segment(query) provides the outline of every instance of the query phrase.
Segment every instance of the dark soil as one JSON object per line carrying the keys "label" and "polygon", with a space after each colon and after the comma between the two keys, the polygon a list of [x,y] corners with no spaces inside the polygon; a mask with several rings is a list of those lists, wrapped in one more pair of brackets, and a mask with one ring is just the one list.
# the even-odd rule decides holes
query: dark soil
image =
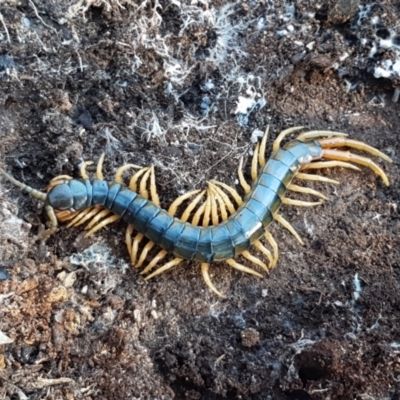
{"label": "dark soil", "polygon": [[[330,200],[315,208],[283,207],[282,214],[294,225],[306,244],[302,248],[291,234],[276,224],[270,228],[280,247],[279,266],[262,280],[234,270],[221,263],[212,267],[213,282],[227,297],[221,300],[204,285],[198,264],[188,262],[147,282],[129,263],[122,222],[111,225],[90,239],[83,239],[83,230],[62,228],[44,243],[33,240],[47,220],[40,203],[2,180],[0,193],[0,399],[400,399],[400,267],[399,106],[395,99],[399,82],[397,69],[399,4],[394,0],[375,3],[368,1],[253,1],[233,3],[200,1],[62,0],[1,0],[0,5],[0,137],[1,166],[30,186],[43,190],[54,176],[62,174],[77,176],[81,160],[96,160],[105,151],[108,180],[122,164],[155,165],[158,189],[164,208],[183,192],[204,186],[207,180],[216,179],[235,186],[238,161],[244,155],[248,169],[255,138],[270,124],[269,149],[280,130],[293,126],[348,132],[351,137],[374,146],[394,159],[393,165],[374,159],[385,171],[392,185],[388,187],[368,168],[359,172],[337,168],[316,173],[341,181],[340,185],[306,184],[329,195]],[[244,99],[252,106],[246,111]]]}

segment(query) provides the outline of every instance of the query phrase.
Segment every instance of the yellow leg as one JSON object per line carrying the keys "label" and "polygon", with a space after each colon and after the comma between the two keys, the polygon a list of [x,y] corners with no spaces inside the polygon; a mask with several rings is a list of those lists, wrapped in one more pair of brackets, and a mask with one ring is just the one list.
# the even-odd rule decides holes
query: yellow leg
{"label": "yellow leg", "polygon": [[162,260],[168,253],[166,250],[161,250],[152,260],[141,273],[141,275],[143,275],[147,273],[156,266],[158,262]]}
{"label": "yellow leg", "polygon": [[144,174],[140,182],[139,187],[139,191],[140,195],[147,199],[149,198],[149,192],[147,188],[147,183],[151,173],[151,168],[148,168],[146,172]]}
{"label": "yellow leg", "polygon": [[62,211],[56,211],[54,212],[58,221],[63,222],[69,221],[70,220],[75,217],[78,213],[77,211],[64,210]]}
{"label": "yellow leg", "polygon": [[76,216],[74,218],[67,226],[68,228],[73,226],[79,221],[86,215],[93,210],[93,207],[89,208],[86,208],[83,210],[77,213],[77,214],[75,213]]}
{"label": "yellow leg", "polygon": [[116,215],[113,215],[105,219],[95,226],[88,232],[85,235],[85,237],[89,237],[93,235],[93,234],[107,225],[108,225],[120,219],[120,216]]}
{"label": "yellow leg", "polygon": [[225,295],[224,295],[216,289],[216,288],[213,284],[209,275],[209,270],[210,264],[206,263],[202,263],[201,266],[201,270],[203,279],[206,284],[210,289],[212,291],[219,296],[223,298],[225,298]]}
{"label": "yellow leg", "polygon": [[325,200],[329,200],[329,198],[320,192],[313,189],[309,188],[302,187],[294,184],[290,184],[288,187],[289,190],[300,193],[313,195],[321,198]]}
{"label": "yellow leg", "polygon": [[301,173],[297,173],[295,177],[296,178],[304,180],[319,181],[327,183],[337,184],[341,183],[339,181],[327,178],[322,176],[309,174]]}
{"label": "yellow leg", "polygon": [[118,184],[123,184],[123,177],[122,179],[123,173],[132,168],[137,169],[143,169],[143,167],[133,164],[127,164],[122,166],[116,171],[115,178],[114,177],[115,182],[120,183]]}
{"label": "yellow leg", "polygon": [[89,179],[89,176],[86,169],[87,167],[88,166],[93,164],[93,161],[87,161],[82,163],[80,167],[80,174],[83,180],[84,179]]}
{"label": "yellow leg", "polygon": [[266,231],[264,234],[264,236],[269,243],[273,250],[273,261],[271,267],[271,269],[276,267],[279,256],[279,251],[278,246],[275,240],[270,232]]}
{"label": "yellow leg", "polygon": [[[193,226],[198,226],[200,222],[200,218],[203,216],[204,216],[205,211],[208,201],[208,197],[207,197],[205,202],[200,206],[194,215],[191,222]],[[204,222],[204,217],[203,219],[203,224]]]}
{"label": "yellow leg", "polygon": [[155,180],[155,174],[154,165],[151,166],[150,186],[150,195],[152,202],[158,206],[160,206],[160,200],[157,192]]}
{"label": "yellow leg", "polygon": [[283,139],[288,135],[293,132],[297,130],[303,129],[305,127],[300,126],[298,127],[293,127],[285,130],[281,132],[275,140],[273,144],[273,153],[275,153],[280,147],[280,145]]}
{"label": "yellow leg", "polygon": [[240,184],[242,187],[245,193],[246,194],[247,194],[251,191],[251,187],[250,186],[246,181],[243,174],[243,158],[241,158],[240,161],[238,171],[238,176]]}
{"label": "yellow leg", "polygon": [[321,137],[330,137],[334,136],[339,137],[345,137],[349,135],[341,132],[329,131],[308,131],[310,132],[305,132],[299,135],[296,139],[302,141],[313,139]]}
{"label": "yellow leg", "polygon": [[265,255],[266,255],[270,263],[269,268],[268,266],[268,271],[273,268],[274,259],[273,258],[271,253],[260,241],[256,241],[254,244],[255,247]]}
{"label": "yellow leg", "polygon": [[141,233],[137,233],[134,238],[132,242],[131,255],[131,264],[136,267],[136,261],[138,253],[140,243],[144,237],[145,236]]}
{"label": "yellow leg", "polygon": [[213,193],[217,203],[218,203],[216,206],[220,211],[222,221],[224,221],[228,219],[228,215],[225,203],[224,203],[223,199],[219,193],[217,192],[213,186],[209,185],[209,188]]}
{"label": "yellow leg", "polygon": [[266,264],[264,263],[258,258],[253,255],[248,251],[244,251],[241,255],[250,261],[257,265],[263,269],[267,272],[269,272],[269,270]]}
{"label": "yellow leg", "polygon": [[144,246],[144,247],[140,255],[140,257],[137,263],[136,267],[138,268],[142,266],[147,257],[148,253],[152,250],[155,245],[156,244],[150,241]]}
{"label": "yellow leg", "polygon": [[256,147],[255,147],[252,160],[251,171],[251,177],[253,182],[257,179],[258,175],[258,167],[259,149],[259,143],[257,143]]}
{"label": "yellow leg", "polygon": [[[90,229],[95,225],[103,218],[110,214],[110,211],[106,209],[104,209],[101,211],[95,216],[94,217],[85,228],[85,230],[89,230]],[[80,226],[80,223],[79,224]]]}
{"label": "yellow leg", "polygon": [[259,154],[259,160],[258,158],[259,165],[262,169],[265,166],[266,162],[265,157],[266,147],[266,143],[268,138],[269,132],[269,125],[268,125],[265,132],[260,145]]}
{"label": "yellow leg", "polygon": [[300,206],[304,207],[308,207],[317,206],[323,204],[323,201],[313,202],[309,202],[298,200],[287,198],[286,197],[282,199],[282,203],[288,205]]}
{"label": "yellow leg", "polygon": [[67,175],[60,175],[55,177],[49,182],[61,181],[70,180],[74,179],[71,176]]}
{"label": "yellow leg", "polygon": [[345,138],[341,137],[339,138],[335,138],[318,140],[322,148],[327,149],[325,148],[347,147],[354,148],[363,151],[367,152],[384,160],[391,163],[393,162],[388,156],[377,149],[363,142]]}
{"label": "yellow leg", "polygon": [[161,267],[159,268],[151,274],[145,278],[143,279],[148,280],[154,277],[155,276],[160,274],[176,266],[184,260],[179,258],[174,258],[174,259],[170,261]]}
{"label": "yellow leg", "polygon": [[135,174],[134,174],[130,180],[129,185],[129,189],[135,192],[137,192],[137,183],[138,179],[150,168],[148,168],[147,167],[140,170]]}
{"label": "yellow leg", "polygon": [[[67,227],[74,226],[80,226],[91,218],[98,214],[103,209],[102,206],[96,206],[93,208],[85,215],[77,221],[76,222],[72,221]],[[74,222],[73,224],[72,226],[72,222]]]}
{"label": "yellow leg", "polygon": [[225,183],[214,180],[211,181],[211,183],[217,186],[219,186],[225,189],[228,193],[232,195],[238,206],[241,206],[243,203],[243,201],[241,197],[235,189],[226,184]]}
{"label": "yellow leg", "polygon": [[340,161],[334,160],[336,161],[327,161],[313,162],[309,164],[301,166],[301,170],[318,169],[340,167],[352,169],[357,171],[361,171],[361,169],[351,163]]}
{"label": "yellow leg", "polygon": [[[168,210],[168,212],[171,216],[175,216],[179,206],[186,200],[190,198],[201,191],[202,190],[198,189],[190,192],[188,192],[182,195],[176,199],[174,201],[170,206]],[[204,195],[205,191],[203,191],[199,198],[199,202],[201,198]],[[193,208],[196,207],[197,202]]]}
{"label": "yellow leg", "polygon": [[389,182],[388,178],[383,170],[376,164],[372,160],[368,158],[357,155],[350,152],[345,152],[337,150],[329,149],[324,149],[322,152],[322,157],[329,159],[347,161],[353,162],[357,164],[365,166],[369,168],[382,178],[382,179],[387,186],[389,186]]}
{"label": "yellow leg", "polygon": [[228,209],[228,210],[231,215],[234,213],[235,213],[236,209],[235,207],[229,198],[223,190],[217,186],[211,181],[209,181],[208,184],[220,197],[225,205]]}
{"label": "yellow leg", "polygon": [[104,177],[102,171],[104,161],[105,157],[105,153],[102,153],[99,159],[96,170],[96,175],[97,179],[102,180],[104,180]]}
{"label": "yellow leg", "polygon": [[[198,204],[206,192],[206,190],[203,190],[196,198],[191,201],[182,214],[181,218],[182,222],[187,222],[192,212]],[[190,193],[194,194],[198,192],[198,190]],[[169,213],[172,215],[174,215],[176,211],[174,208],[174,214]],[[170,211],[172,206],[171,204]]]}
{"label": "yellow leg", "polygon": [[133,225],[129,224],[126,230],[125,236],[125,240],[128,251],[128,252],[131,258],[132,239],[132,236],[134,229]]}
{"label": "yellow leg", "polygon": [[224,261],[233,268],[239,270],[239,271],[247,273],[263,278],[263,275],[262,275],[254,270],[247,267],[237,262],[233,259],[229,259]]}
{"label": "yellow leg", "polygon": [[211,213],[211,217],[212,225],[217,226],[219,223],[218,206],[217,208],[216,198],[214,192],[214,191],[209,188],[208,187],[208,191],[207,191],[210,198]]}
{"label": "yellow leg", "polygon": [[277,214],[275,214],[274,217],[274,219],[278,222],[284,227],[292,233],[302,246],[304,243],[298,234],[290,223],[284,219],[281,215]]}

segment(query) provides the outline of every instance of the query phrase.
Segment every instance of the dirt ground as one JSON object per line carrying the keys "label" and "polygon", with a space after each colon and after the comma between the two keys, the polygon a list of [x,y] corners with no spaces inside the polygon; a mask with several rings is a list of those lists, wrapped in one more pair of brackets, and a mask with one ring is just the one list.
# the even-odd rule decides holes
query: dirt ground
{"label": "dirt ground", "polygon": [[269,0],[234,2],[198,0],[157,0],[137,2],[130,0],[0,0],[0,140],[1,166],[18,179],[42,191],[54,176],[62,174],[78,176],[81,160],[97,160],[102,152],[106,153],[105,171],[109,180],[122,164],[155,165],[157,186],[164,208],[180,194],[203,186],[212,178],[236,187],[238,160],[244,155],[248,178],[255,139],[270,125],[268,152],[279,131],[292,126],[340,131],[379,149],[394,159],[392,164],[373,158],[391,179],[389,188],[370,170],[328,169],[314,172],[340,181],[339,186],[307,182],[306,186],[323,191],[330,199],[317,208],[282,207],[282,213],[304,239],[304,247],[282,227],[275,224],[270,229],[280,247],[279,265],[262,279],[233,270],[223,263],[212,265],[212,281],[227,298],[218,298],[203,282],[198,264],[187,262],[147,282],[129,263],[124,223],[115,223],[86,240],[83,229],[62,227],[45,242],[33,240],[47,220],[42,205],[1,178],[0,187],[0,399],[359,399],[400,399],[400,304],[399,131],[400,121],[398,97],[400,70],[400,4],[396,1],[297,1]]}

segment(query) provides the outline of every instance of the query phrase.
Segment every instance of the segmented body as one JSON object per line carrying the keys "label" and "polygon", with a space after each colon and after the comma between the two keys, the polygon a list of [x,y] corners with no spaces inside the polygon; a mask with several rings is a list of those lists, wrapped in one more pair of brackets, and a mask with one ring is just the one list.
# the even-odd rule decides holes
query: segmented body
{"label": "segmented body", "polygon": [[262,237],[280,207],[288,187],[301,165],[320,158],[322,149],[317,141],[300,142],[294,141],[274,153],[262,170],[241,207],[225,221],[217,226],[201,227],[186,223],[170,215],[164,210],[139,194],[115,182],[108,183],[103,180],[82,180],[74,179],[64,184],[55,186],[48,194],[47,203],[55,209],[72,209],[79,210],[89,207],[100,205],[117,215],[158,246],[179,258],[207,263],[226,260],[234,257],[249,249],[253,243]]}
{"label": "segmented body", "polygon": [[[51,227],[40,236],[50,235],[56,231],[59,221],[70,221],[68,226],[78,226],[90,220],[86,228],[88,237],[103,227],[121,218],[128,223],[125,239],[132,265],[139,267],[145,263],[152,248],[156,245],[162,249],[152,258],[141,274],[148,274],[146,280],[178,265],[183,260],[194,260],[200,262],[203,278],[208,287],[219,296],[224,296],[212,284],[209,274],[210,263],[224,260],[228,265],[241,271],[262,277],[258,272],[234,260],[237,255],[241,255],[249,261],[267,271],[275,267],[278,259],[278,246],[267,228],[274,219],[286,228],[303,244],[295,229],[277,212],[282,204],[308,207],[318,205],[329,198],[318,191],[293,184],[292,179],[311,180],[336,184],[340,182],[322,176],[305,174],[301,172],[307,169],[342,167],[360,170],[354,163],[368,167],[381,177],[385,184],[389,186],[389,180],[384,171],[370,159],[350,152],[339,151],[339,147],[348,147],[367,152],[391,163],[390,158],[376,149],[360,141],[348,139],[344,133],[325,131],[313,131],[301,133],[298,137],[281,148],[282,138],[302,127],[294,127],[281,132],[273,143],[273,156],[266,162],[264,155],[268,133],[268,129],[260,144],[255,147],[251,170],[252,186],[244,179],[241,163],[238,171],[240,183],[246,195],[243,199],[234,189],[221,182],[210,181],[206,190],[196,190],[183,195],[174,201],[167,212],[160,207],[155,185],[154,167],[144,168],[131,164],[124,165],[118,169],[113,182],[104,181],[102,172],[103,154],[97,166],[97,179],[90,180],[85,168],[92,162],[84,162],[80,168],[82,179],[75,179],[66,175],[58,176],[51,181],[45,194],[15,179],[0,168],[0,174],[17,186],[44,202]],[[310,202],[286,198],[287,190],[320,197],[319,202]],[[130,168],[140,168],[138,172],[133,175],[127,187],[123,185],[122,174]],[[269,259],[269,266],[248,251],[252,245]],[[149,273],[167,254],[173,254],[176,258]],[[190,200],[180,219],[175,217],[178,207]],[[272,253],[259,241],[263,236],[272,249]],[[139,252],[139,246],[145,236],[149,241]],[[150,192],[145,188],[150,178]],[[234,198],[235,206],[228,197]],[[138,233],[133,237],[134,230]]]}

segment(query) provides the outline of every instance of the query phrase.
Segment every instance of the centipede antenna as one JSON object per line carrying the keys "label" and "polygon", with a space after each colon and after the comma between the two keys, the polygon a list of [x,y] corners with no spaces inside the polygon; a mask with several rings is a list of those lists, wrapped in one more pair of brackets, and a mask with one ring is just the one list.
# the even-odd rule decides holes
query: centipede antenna
{"label": "centipede antenna", "polygon": [[283,139],[288,135],[293,132],[297,130],[300,130],[304,128],[303,126],[298,126],[300,127],[293,127],[285,130],[280,133],[275,140],[273,144],[273,148],[272,150],[274,154],[280,147],[280,145]]}
{"label": "centipede antenna", "polygon": [[389,180],[387,176],[383,170],[376,164],[372,160],[368,158],[357,155],[350,152],[345,152],[337,150],[329,149],[323,149],[322,153],[322,157],[329,159],[348,161],[353,162],[357,164],[362,165],[369,168],[382,178],[383,182],[389,187]]}
{"label": "centipede antenna", "polygon": [[212,282],[209,274],[209,270],[210,264],[206,263],[201,263],[201,270],[203,279],[206,284],[210,289],[212,291],[216,294],[222,298],[225,298],[226,296],[216,289]]}
{"label": "centipede antenna", "polygon": [[255,148],[252,160],[251,169],[251,177],[253,182],[257,179],[258,173],[258,162],[259,150],[260,146],[258,142]]}
{"label": "centipede antenna", "polygon": [[339,181],[335,180],[322,176],[310,174],[302,173],[297,173],[294,177],[300,179],[305,180],[318,181],[328,183],[337,184],[341,183]]}
{"label": "centipede antenna", "polygon": [[254,275],[258,277],[263,278],[263,275],[250,268],[247,267],[237,262],[233,259],[228,259],[224,261],[233,268],[239,270],[239,271]]}
{"label": "centipede antenna", "polygon": [[322,193],[316,190],[309,188],[307,188],[293,184],[292,183],[286,188],[292,191],[300,193],[313,195],[321,198],[325,200],[329,200],[329,198]]}
{"label": "centipede antenna", "polygon": [[296,231],[290,223],[286,220],[279,214],[275,214],[274,217],[275,220],[292,233],[302,246],[304,243]]}
{"label": "centipede antenna", "polygon": [[23,191],[27,192],[28,193],[33,197],[44,202],[46,201],[47,195],[46,193],[42,192],[39,191],[17,180],[5,171],[4,170],[0,168],[0,174],[5,177],[5,178]]}
{"label": "centipede antenna", "polygon": [[310,202],[299,200],[298,200],[285,197],[282,199],[282,203],[288,205],[298,206],[303,207],[310,207],[317,206],[323,204],[323,202],[322,200],[317,202]]}
{"label": "centipede antenna", "polygon": [[305,132],[299,135],[296,139],[302,141],[320,137],[346,137],[349,135],[348,134],[340,132],[330,131],[308,131],[310,132]]}
{"label": "centipede antenna", "polygon": [[239,182],[243,189],[245,193],[246,194],[248,194],[250,192],[251,188],[249,184],[246,181],[243,174],[243,156],[240,160],[239,164],[238,173]]}
{"label": "centipede antenna", "polygon": [[269,125],[268,125],[261,141],[259,152],[259,156],[258,161],[261,168],[262,168],[265,166],[266,162],[265,160],[266,144],[268,138],[269,132]]}

